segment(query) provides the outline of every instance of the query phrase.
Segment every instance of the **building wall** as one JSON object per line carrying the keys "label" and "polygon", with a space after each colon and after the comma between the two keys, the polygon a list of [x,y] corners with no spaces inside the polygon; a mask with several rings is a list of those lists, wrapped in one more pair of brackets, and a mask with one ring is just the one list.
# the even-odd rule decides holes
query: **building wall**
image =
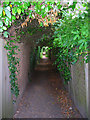
{"label": "building wall", "polygon": [[9,76],[8,64],[7,57],[7,53],[5,49],[4,48],[4,41],[0,36],[0,115],[2,119],[2,117],[4,118],[8,117],[6,118],[11,118],[13,114],[12,110],[13,111],[12,97],[10,89],[10,86],[9,81],[10,83]]}
{"label": "building wall", "polygon": [[2,40],[0,36],[0,120],[2,117]]}
{"label": "building wall", "polygon": [[[90,120],[90,61],[88,64],[88,105],[87,103],[88,109],[88,116],[89,120]],[[90,54],[89,53],[89,55],[90,55]]]}
{"label": "building wall", "polygon": [[18,53],[17,57],[19,57],[21,61],[20,60],[20,64],[21,65],[17,66],[18,70],[20,70],[18,75],[17,73],[18,82],[19,86],[20,94],[17,99],[17,101],[14,105],[12,99],[13,98],[11,93],[10,86],[9,72],[8,65],[7,52],[4,47],[4,43],[5,44],[3,39],[1,37],[0,39],[0,119],[3,118],[12,118],[17,109],[19,103],[22,96],[29,81],[29,77],[28,75],[30,68],[30,54],[31,44],[19,43],[18,44],[20,51],[18,51]]}
{"label": "building wall", "polygon": [[14,105],[14,114],[16,112],[18,105],[22,96],[29,81],[29,77],[30,63],[30,53],[31,45],[28,43],[29,44],[21,43],[16,44],[19,46],[20,51],[18,53],[17,57],[20,58],[20,63],[18,68],[19,72],[19,74],[17,74],[19,88],[20,92],[16,103]]}
{"label": "building wall", "polygon": [[80,60],[76,63],[76,64],[71,66],[71,72],[72,80],[69,82],[68,87],[69,92],[72,97],[73,100],[76,106],[82,115],[84,117],[88,117],[88,112],[89,114],[88,108],[88,104],[90,107],[90,103],[88,103],[88,97],[90,96],[88,96],[90,92],[90,90],[88,86],[88,79],[89,81],[88,76],[88,64],[83,63],[79,64]]}

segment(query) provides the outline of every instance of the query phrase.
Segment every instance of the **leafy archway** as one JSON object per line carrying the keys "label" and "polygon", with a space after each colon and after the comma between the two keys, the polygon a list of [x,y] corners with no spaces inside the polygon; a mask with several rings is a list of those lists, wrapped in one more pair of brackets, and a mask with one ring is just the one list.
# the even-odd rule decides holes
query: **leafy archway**
{"label": "leafy archway", "polygon": [[[10,75],[11,90],[13,94],[17,97],[19,94],[17,79],[16,75],[17,76],[16,72],[18,72],[17,69],[16,65],[19,65],[19,58],[18,58],[14,55],[18,54],[14,51],[19,50],[18,46],[14,43],[19,42],[20,42],[20,35],[11,36],[8,30],[12,25],[14,22],[15,21],[20,20],[19,25],[17,28],[16,32],[22,28],[23,29],[28,26],[28,23],[35,19],[37,19],[40,26],[41,27],[45,26],[45,27],[53,25],[52,27],[52,31],[54,31],[54,33],[53,37],[46,36],[49,38],[49,42],[48,43],[53,52],[56,57],[56,63],[59,71],[60,70],[63,74],[64,78],[66,81],[66,82],[70,80],[70,69],[69,71],[70,64],[74,64],[78,59],[80,55],[83,55],[85,57],[88,53],[88,43],[89,39],[88,34],[88,16],[87,14],[88,6],[87,2],[79,2],[81,3],[75,2],[63,3],[62,1],[60,2],[42,1],[36,2],[15,2],[11,1],[13,2],[1,2],[0,11],[0,32],[6,40],[6,44],[5,47],[7,50],[8,61],[9,65]],[[85,61],[88,62],[88,58],[85,59]],[[41,40],[43,41],[44,40],[45,42],[45,39]],[[23,30],[22,33],[23,34],[24,34]]]}

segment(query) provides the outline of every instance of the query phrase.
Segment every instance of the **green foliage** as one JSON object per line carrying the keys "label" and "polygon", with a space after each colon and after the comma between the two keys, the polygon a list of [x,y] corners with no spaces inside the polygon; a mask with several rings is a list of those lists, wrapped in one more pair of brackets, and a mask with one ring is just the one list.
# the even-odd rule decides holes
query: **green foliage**
{"label": "green foliage", "polygon": [[3,34],[5,38],[8,38],[8,35],[10,35],[6,30]]}
{"label": "green foliage", "polygon": [[[69,80],[70,80],[70,64],[72,64],[76,63],[80,55],[86,56],[88,51],[88,44],[89,40],[88,33],[88,17],[84,14],[78,15],[80,16],[73,19],[72,18],[72,14],[69,18],[66,14],[65,10],[67,10],[66,6],[65,8],[63,8],[61,13],[59,13],[60,15],[63,14],[62,17],[63,19],[57,22],[54,27],[54,34],[53,39],[51,38],[48,44],[49,44],[50,48],[55,50],[54,55],[56,56],[56,60],[55,62],[57,65],[58,70],[61,72],[66,82]],[[38,14],[44,18],[47,14],[48,16],[48,11],[52,8],[58,9],[60,12],[62,6],[59,1],[56,4],[55,1],[45,1],[44,5],[42,1],[43,0],[36,2],[24,2],[26,1],[21,2],[18,0],[18,2],[15,2],[11,0],[11,2],[7,1],[8,2],[2,2],[2,6],[0,6],[0,33],[2,33],[6,39],[10,35],[6,30],[10,27],[12,22],[15,20],[17,16],[21,16],[18,18],[22,18],[23,15],[29,15],[29,18],[33,18],[34,12]],[[17,82],[16,72],[18,72],[16,66],[19,65],[19,60],[16,56],[15,58],[16,53],[17,55],[16,51],[18,48],[19,47],[14,44],[17,42],[19,42],[20,36],[17,36],[17,41],[16,39],[12,40],[6,40],[7,44],[5,46],[6,49],[8,53],[7,53],[9,65],[11,84],[11,90],[13,94],[15,94],[16,98],[19,94],[19,90]],[[72,9],[72,11],[75,9],[76,3],[75,1],[72,5],[68,7]],[[34,10],[31,10],[29,9],[32,4],[34,6]],[[35,31],[29,31],[30,35],[34,34]],[[86,57],[86,62],[88,62],[88,57]],[[43,23],[42,23],[39,25],[43,27]],[[89,8],[84,4],[82,5],[87,7],[85,8]],[[25,34],[23,31],[22,34]],[[57,8],[55,8],[55,4]],[[47,40],[47,37],[46,39],[43,40]],[[13,37],[15,36],[10,36]],[[34,59],[33,57],[32,59]]]}
{"label": "green foliage", "polygon": [[2,15],[2,11],[3,9],[0,5],[0,18]]}
{"label": "green foliage", "polygon": [[[82,61],[83,59],[87,64],[88,60],[88,44],[89,40],[88,25],[88,18],[87,14],[82,14],[84,15],[84,19],[81,14],[80,16],[79,14],[79,17],[74,17],[76,18],[72,19],[72,16],[66,16],[65,14],[64,19],[63,19],[57,22],[54,26],[54,30],[55,30],[54,34],[53,38],[54,36],[53,44],[54,54],[56,57],[56,59],[55,64],[56,64],[58,69],[62,74],[62,75],[64,78],[66,84],[71,78],[70,73],[71,75],[70,70],[70,68],[71,64],[75,64],[78,60],[81,55],[83,57]],[[87,57],[85,61],[84,57],[87,56]]]}
{"label": "green foliage", "polygon": [[[17,66],[19,66],[19,63],[20,59],[14,56],[16,55],[17,55],[17,54],[16,50],[20,50],[17,48],[19,47],[14,44],[18,41],[16,40],[6,40],[7,44],[3,47],[7,50],[8,64],[10,64],[8,66],[10,73],[10,77],[9,75],[11,85],[11,89],[12,95],[13,93],[16,97],[16,99],[19,94],[19,90],[17,80],[17,76],[16,78],[17,74],[18,70],[17,71]],[[3,36],[7,38],[7,35],[3,34],[5,35]],[[12,36],[10,37],[14,37],[16,36]],[[5,33],[8,34],[10,33]]]}
{"label": "green foliage", "polygon": [[7,17],[11,18],[11,15],[10,8],[11,7],[7,8],[4,9]]}

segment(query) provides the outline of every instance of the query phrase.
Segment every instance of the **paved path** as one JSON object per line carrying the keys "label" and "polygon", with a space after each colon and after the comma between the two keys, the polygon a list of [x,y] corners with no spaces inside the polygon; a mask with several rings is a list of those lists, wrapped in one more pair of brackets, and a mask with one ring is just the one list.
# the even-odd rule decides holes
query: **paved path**
{"label": "paved path", "polygon": [[[40,64],[37,65],[39,66],[37,66],[31,83],[30,81],[30,84],[28,84],[27,88],[19,105],[17,113],[15,114],[15,118],[63,118],[63,115],[61,114],[61,110],[59,105],[55,102],[55,98],[53,90],[51,86],[51,80],[54,85],[53,80],[58,79],[56,74],[57,74],[56,72],[52,70],[52,67],[50,61],[46,59],[47,60],[41,60]],[[57,87],[59,87],[59,85],[57,82]]]}

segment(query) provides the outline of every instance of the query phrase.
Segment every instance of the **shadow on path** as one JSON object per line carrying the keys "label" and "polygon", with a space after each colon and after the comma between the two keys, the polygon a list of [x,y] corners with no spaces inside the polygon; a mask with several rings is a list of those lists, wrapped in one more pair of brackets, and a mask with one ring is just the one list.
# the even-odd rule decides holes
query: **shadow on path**
{"label": "shadow on path", "polygon": [[53,95],[51,86],[53,85],[50,84],[53,79],[57,79],[57,76],[53,70],[52,67],[50,60],[46,59],[42,59],[38,65],[37,66],[35,70],[35,72],[33,76],[32,82],[29,84],[28,84],[27,88],[19,105],[18,110],[14,117],[17,118],[61,118],[64,116],[61,114],[61,110],[57,103],[55,103],[55,99]]}
{"label": "shadow on path", "polygon": [[[56,102],[57,97],[57,93],[58,93],[57,89],[62,89],[62,82],[59,75],[52,66],[52,62],[48,59],[41,59],[40,62],[35,69],[35,71],[32,78],[32,82],[29,83],[25,92],[19,105],[17,113],[13,116],[16,118],[62,118],[66,117],[62,112],[61,108],[62,106]],[[61,92],[60,95],[61,97]]]}

